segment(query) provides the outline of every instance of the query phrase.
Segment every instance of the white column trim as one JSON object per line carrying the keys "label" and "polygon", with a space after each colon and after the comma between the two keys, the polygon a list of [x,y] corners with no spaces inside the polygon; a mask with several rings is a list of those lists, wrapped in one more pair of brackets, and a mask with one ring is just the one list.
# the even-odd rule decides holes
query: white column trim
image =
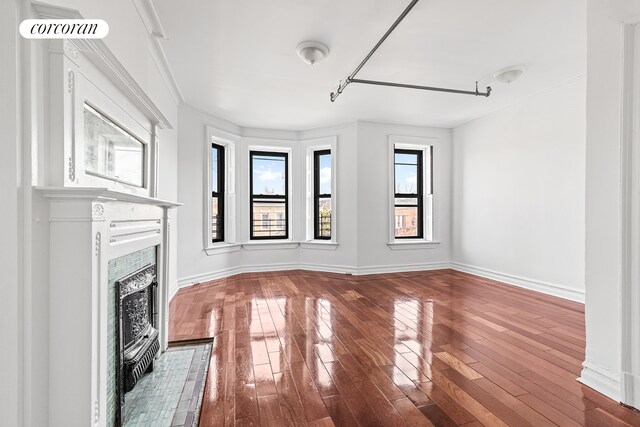
{"label": "white column trim", "polygon": [[621,354],[620,399],[622,403],[640,408],[640,202],[638,198],[640,190],[640,110],[640,33],[637,23],[626,23],[624,27],[622,113],[620,162],[621,166],[621,261],[620,319],[621,323]]}

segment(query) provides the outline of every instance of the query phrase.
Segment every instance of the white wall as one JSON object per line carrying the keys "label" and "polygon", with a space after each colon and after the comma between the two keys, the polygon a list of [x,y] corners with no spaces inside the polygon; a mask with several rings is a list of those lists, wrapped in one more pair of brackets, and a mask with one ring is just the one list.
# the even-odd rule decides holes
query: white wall
{"label": "white wall", "polygon": [[[7,208],[7,215],[15,209],[14,200],[24,207],[22,214],[17,210],[17,218],[7,217],[7,224],[18,221],[15,226],[7,225],[8,235],[3,237],[2,259],[15,265],[7,270],[7,280],[17,288],[3,292],[3,302],[11,303],[13,308],[0,310],[4,325],[15,325],[15,331],[20,331],[24,349],[19,360],[24,362],[24,370],[13,369],[7,377],[2,373],[3,382],[2,393],[8,390],[11,394],[0,399],[10,405],[20,401],[24,405],[15,412],[2,406],[2,413],[23,418],[24,423],[14,422],[10,417],[7,425],[46,426],[48,422],[49,405],[48,398],[48,368],[49,247],[46,203],[32,189],[31,185],[47,185],[46,164],[49,138],[47,134],[48,78],[42,57],[48,53],[47,41],[20,41],[22,87],[15,83],[17,52],[5,51],[18,36],[17,26],[23,18],[34,17],[29,1],[3,1],[0,13],[3,34],[1,38],[5,63],[0,69],[11,74],[2,77],[2,108],[9,108],[9,112],[2,113],[3,119],[16,120],[17,111],[22,113],[18,127],[21,131],[18,153],[2,157],[9,164],[1,166],[3,199],[8,202],[2,209]],[[173,127],[177,125],[177,100],[166,78],[166,71],[153,53],[150,37],[134,3],[129,0],[102,2],[75,0],[44,0],[53,5],[76,9],[85,17],[105,19],[111,27],[105,43],[162,113]],[[160,146],[160,179],[158,191],[160,199],[177,200],[177,130],[164,130],[159,132]],[[8,90],[16,91],[22,105],[20,111],[10,102],[12,93],[5,94],[5,85]],[[174,258],[170,278],[175,286],[177,271]],[[2,342],[22,352],[21,345],[11,345],[12,338],[8,337]],[[13,131],[5,131],[3,137],[15,138]],[[23,15],[18,17],[13,10],[21,7]],[[177,227],[173,227],[172,238],[177,241]],[[23,374],[24,383],[12,385]],[[5,258],[5,242],[11,246]],[[18,318],[10,321],[3,316],[13,317],[18,314]],[[15,270],[24,264],[24,271]],[[18,277],[15,281],[12,276],[15,271]],[[5,377],[11,386],[5,387]],[[12,367],[3,361],[2,366]],[[19,222],[25,222],[22,230]],[[18,238],[17,247],[12,245]]]}
{"label": "white wall", "polygon": [[22,303],[21,299],[22,283],[20,271],[21,235],[20,178],[20,169],[18,160],[20,151],[19,92],[19,43],[17,30],[18,2],[12,0],[0,2],[0,54],[4,62],[0,69],[0,126],[3,130],[0,138],[3,154],[0,158],[0,221],[5,228],[0,239],[0,271],[2,271],[2,298],[0,298],[0,324],[3,325],[0,340],[2,347],[0,354],[0,412],[2,416],[2,422],[12,426],[20,425],[22,417],[22,390],[23,385],[22,368]]}
{"label": "white wall", "polygon": [[[446,266],[450,256],[450,167],[451,163],[450,130],[442,129],[370,123],[353,123],[326,128],[299,132],[246,129],[187,107],[180,107],[179,114],[178,194],[180,202],[185,205],[179,209],[178,275],[180,285],[187,285],[248,270],[262,271],[301,268],[353,273],[363,273],[433,268]],[[236,148],[236,163],[238,167],[236,178],[238,237],[240,243],[246,242],[248,234],[247,145],[254,143],[256,137],[264,139],[264,144],[283,144],[294,148],[293,224],[294,228],[293,241],[304,241],[303,221],[305,216],[303,200],[304,160],[305,150],[303,141],[332,136],[337,136],[337,246],[335,250],[301,247],[290,249],[240,250],[230,253],[207,255],[204,250],[203,234],[205,193],[204,189],[206,125],[241,136]],[[393,251],[387,247],[389,222],[388,210],[379,207],[388,206],[389,176],[389,135],[397,135],[438,138],[438,146],[436,153],[437,230],[436,237],[443,242],[437,248]]]}
{"label": "white wall", "polygon": [[[415,269],[446,268],[450,259],[451,241],[450,237],[451,199],[451,133],[450,129],[362,122],[358,128],[358,223],[358,266],[363,269],[376,269],[389,267],[389,271],[401,270],[401,266]],[[441,242],[437,247],[417,250],[391,250],[387,244],[390,240],[389,231],[389,184],[390,176],[389,162],[389,135],[426,138],[433,139],[434,233],[434,240]]]}
{"label": "white wall", "polygon": [[330,136],[337,136],[336,155],[336,182],[337,186],[336,197],[337,218],[336,225],[338,247],[333,251],[299,248],[299,264],[310,266],[317,265],[319,269],[332,270],[332,265],[338,271],[348,268],[353,268],[357,266],[357,252],[359,245],[357,230],[357,220],[360,209],[358,205],[358,185],[357,174],[359,167],[356,147],[358,134],[358,128],[356,123],[309,131],[301,132],[300,139],[307,140]]}
{"label": "white wall", "polygon": [[453,255],[454,267],[577,300],[584,299],[584,261],[585,115],[585,77],[579,77],[561,85],[458,127],[453,130],[454,148]]}
{"label": "white wall", "polygon": [[[178,175],[177,160],[178,156],[177,137],[178,133],[177,129],[167,129],[158,131],[159,147],[159,172],[158,181],[158,198],[165,200],[174,201],[178,200]],[[170,296],[177,287],[178,277],[177,263],[178,257],[178,247],[177,243],[178,235],[178,221],[179,209],[171,209],[169,213],[171,220],[169,234],[170,243],[169,266],[168,272],[169,294]]]}
{"label": "white wall", "polygon": [[640,2],[633,0],[608,1],[604,0],[589,0],[587,11],[587,59],[587,135],[586,158],[586,334],[587,342],[586,359],[580,380],[615,399],[620,400],[621,342],[621,314],[619,297],[621,286],[621,190],[621,128],[623,40],[623,22],[632,18],[640,18]]}

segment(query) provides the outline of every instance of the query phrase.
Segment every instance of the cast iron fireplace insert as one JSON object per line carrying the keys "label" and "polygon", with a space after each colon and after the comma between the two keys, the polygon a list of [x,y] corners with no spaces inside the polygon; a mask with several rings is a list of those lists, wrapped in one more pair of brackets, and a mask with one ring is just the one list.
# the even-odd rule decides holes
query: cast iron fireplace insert
{"label": "cast iron fireplace insert", "polygon": [[116,339],[117,363],[116,376],[119,405],[116,405],[116,421],[118,426],[123,424],[125,394],[133,389],[136,383],[145,373],[153,371],[153,361],[160,348],[157,326],[157,290],[156,265],[148,265],[125,277],[116,281],[115,287],[116,293]]}

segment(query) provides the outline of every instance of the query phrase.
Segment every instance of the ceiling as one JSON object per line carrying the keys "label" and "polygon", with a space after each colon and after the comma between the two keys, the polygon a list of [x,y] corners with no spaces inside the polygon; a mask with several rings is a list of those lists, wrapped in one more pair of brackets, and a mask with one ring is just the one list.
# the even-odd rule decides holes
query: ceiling
{"label": "ceiling", "polygon": [[[490,98],[353,84],[332,104],[328,95],[358,64],[408,4],[408,0],[221,0],[196,1],[154,0],[168,38],[163,44],[167,57],[187,104],[247,127],[301,130],[360,120],[446,127],[453,127],[580,75],[586,73],[586,1],[579,0],[421,0],[358,74],[359,78],[473,90],[477,79],[481,88],[491,84],[494,90]],[[317,40],[329,46],[331,53],[325,60],[311,67],[297,58],[296,45],[304,40]],[[528,68],[520,80],[508,85],[493,81],[493,74],[497,69],[521,64]]]}

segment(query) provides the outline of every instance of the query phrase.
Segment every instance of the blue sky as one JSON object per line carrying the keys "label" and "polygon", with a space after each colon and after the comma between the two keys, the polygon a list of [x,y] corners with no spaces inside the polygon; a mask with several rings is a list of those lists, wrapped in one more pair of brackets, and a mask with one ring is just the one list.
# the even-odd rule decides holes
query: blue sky
{"label": "blue sky", "polygon": [[[284,195],[285,183],[284,179],[285,161],[282,157],[256,156],[253,160],[254,175],[253,182],[254,194],[273,194]],[[396,192],[400,192],[413,193],[417,192],[417,175],[416,156],[409,154],[396,154],[395,159],[396,163],[412,163],[415,165],[395,165]],[[331,194],[331,155],[320,156],[320,194]],[[212,188],[217,189],[217,174],[216,170],[217,160],[217,150],[211,150],[212,156]]]}
{"label": "blue sky", "polygon": [[212,148],[211,153],[212,177],[212,191],[218,191],[217,186],[217,182],[218,176],[217,167],[218,163],[217,156],[218,150]]}
{"label": "blue sky", "polygon": [[261,156],[253,156],[253,194],[268,194],[285,195],[285,159],[281,157]]}
{"label": "blue sky", "polygon": [[320,168],[320,194],[331,194],[331,155],[321,155],[319,164]]}
{"label": "blue sky", "polygon": [[[254,194],[271,194],[284,195],[285,183],[285,161],[282,157],[260,156],[255,156],[253,159],[253,168],[254,172],[253,181],[253,186]],[[320,157],[320,194],[331,194],[331,155],[324,155]],[[215,192],[217,188],[217,150],[211,150],[212,178],[212,188]]]}
{"label": "blue sky", "polygon": [[395,163],[411,163],[411,165],[395,165],[395,178],[396,192],[405,193],[417,193],[417,156],[413,154],[395,154]]}

